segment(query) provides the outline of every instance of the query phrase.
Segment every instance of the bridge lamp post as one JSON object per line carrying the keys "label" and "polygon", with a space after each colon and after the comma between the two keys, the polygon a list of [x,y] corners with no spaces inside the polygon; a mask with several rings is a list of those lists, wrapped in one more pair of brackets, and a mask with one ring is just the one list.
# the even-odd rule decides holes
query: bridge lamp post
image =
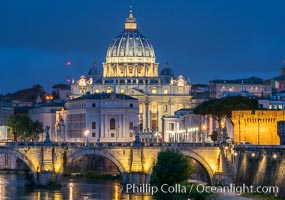
{"label": "bridge lamp post", "polygon": [[226,125],[227,124],[223,121],[221,121],[221,128],[220,132],[221,140],[222,142],[224,140],[226,136],[225,137],[226,133],[226,129],[225,131]]}
{"label": "bridge lamp post", "polygon": [[88,142],[88,138],[89,130],[85,130],[84,134],[86,139],[86,144],[85,144],[86,146]]}
{"label": "bridge lamp post", "polygon": [[195,133],[195,138],[196,136],[195,142],[197,142],[198,144],[199,140],[199,127],[195,127],[194,129]]}
{"label": "bridge lamp post", "polygon": [[201,129],[201,142],[205,142],[205,132],[207,129],[207,125],[206,124],[202,124]]}

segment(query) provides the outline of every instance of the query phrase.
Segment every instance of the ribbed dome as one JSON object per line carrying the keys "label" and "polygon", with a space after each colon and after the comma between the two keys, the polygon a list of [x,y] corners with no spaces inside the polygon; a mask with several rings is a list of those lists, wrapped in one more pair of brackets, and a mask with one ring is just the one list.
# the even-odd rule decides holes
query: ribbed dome
{"label": "ribbed dome", "polygon": [[137,28],[136,20],[133,15],[132,8],[131,6],[129,16],[126,20],[125,25],[125,27],[123,33],[114,38],[108,49],[106,58],[115,57],[142,57],[155,58],[155,55],[153,47],[149,40],[144,36],[140,34]]}
{"label": "ribbed dome", "polygon": [[123,33],[114,38],[113,41],[109,47],[107,53],[107,57],[146,57],[155,58],[155,55],[153,47],[149,40],[144,36],[137,31],[139,30],[131,30],[125,29]]}

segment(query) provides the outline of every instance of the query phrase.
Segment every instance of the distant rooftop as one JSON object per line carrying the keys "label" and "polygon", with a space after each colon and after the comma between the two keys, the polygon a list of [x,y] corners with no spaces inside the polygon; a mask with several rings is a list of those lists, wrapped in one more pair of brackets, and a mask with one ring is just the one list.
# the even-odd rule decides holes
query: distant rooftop
{"label": "distant rooftop", "polygon": [[64,101],[62,102],[47,102],[35,104],[32,108],[48,107],[63,107],[65,103]]}
{"label": "distant rooftop", "polygon": [[252,77],[242,79],[228,80],[224,80],[220,79],[212,80],[209,82],[220,84],[241,84],[243,80],[244,85],[245,84],[263,84],[263,79],[256,77],[252,76]]}
{"label": "distant rooftop", "polygon": [[124,94],[110,93],[96,93],[94,94],[87,94],[72,100],[71,101],[81,100],[92,99],[110,99],[114,97],[116,98],[114,99],[118,99],[133,100],[137,100],[137,99],[130,96]]}

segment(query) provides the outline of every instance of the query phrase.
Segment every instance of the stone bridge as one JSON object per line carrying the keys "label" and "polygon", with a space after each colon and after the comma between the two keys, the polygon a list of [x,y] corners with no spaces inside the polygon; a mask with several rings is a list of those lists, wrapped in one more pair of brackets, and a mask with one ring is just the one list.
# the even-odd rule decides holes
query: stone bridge
{"label": "stone bridge", "polygon": [[21,160],[27,165],[33,174],[36,184],[47,185],[51,183],[59,183],[61,175],[63,174],[65,167],[75,159],[85,155],[98,155],[110,160],[117,166],[121,174],[124,184],[130,183],[134,184],[149,183],[151,176],[153,167],[156,162],[158,153],[163,149],[170,148],[178,150],[183,154],[195,160],[203,166],[207,173],[209,178],[209,184],[213,184],[218,182],[218,179],[223,172],[221,151],[219,147],[206,147],[202,144],[180,143],[155,143],[145,144],[139,147],[134,146],[133,143],[97,143],[93,144],[75,143],[5,143],[0,148],[0,154],[12,155]]}

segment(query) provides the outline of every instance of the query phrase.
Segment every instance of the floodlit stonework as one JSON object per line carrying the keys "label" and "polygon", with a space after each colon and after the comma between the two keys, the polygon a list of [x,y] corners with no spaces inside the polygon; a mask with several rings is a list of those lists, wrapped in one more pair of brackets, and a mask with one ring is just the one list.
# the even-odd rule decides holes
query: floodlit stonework
{"label": "floodlit stonework", "polygon": [[84,95],[76,99],[68,101],[65,105],[65,109],[56,112],[56,130],[55,141],[72,142],[134,142],[134,128],[138,121],[138,100],[129,96],[122,94],[108,93],[102,93],[100,94],[90,94]]}
{"label": "floodlit stonework", "polygon": [[253,111],[247,110],[245,111],[233,111],[232,114],[233,118],[232,119],[234,123],[234,140],[239,143],[247,141],[252,144],[269,145],[280,145],[280,139],[277,133],[277,121],[284,121],[285,117],[284,114],[284,110],[259,110]]}

